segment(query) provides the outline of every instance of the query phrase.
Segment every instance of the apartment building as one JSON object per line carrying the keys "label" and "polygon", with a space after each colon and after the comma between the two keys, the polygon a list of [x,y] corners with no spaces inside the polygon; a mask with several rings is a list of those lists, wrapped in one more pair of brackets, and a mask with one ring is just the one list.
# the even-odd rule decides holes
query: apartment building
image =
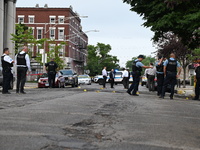
{"label": "apartment building", "polygon": [[[64,59],[65,64],[65,68],[70,68],[77,72],[78,74],[82,74],[84,71],[84,65],[86,65],[87,53],[88,36],[82,31],[81,19],[77,13],[72,10],[74,9],[70,6],[69,8],[49,8],[46,3],[45,7],[41,7],[40,8],[38,4],[34,7],[16,7],[16,23],[22,23],[32,29],[34,37],[39,40],[39,39],[47,38],[55,42],[46,42],[45,47],[41,48],[41,45],[36,45],[28,44],[29,48],[32,52],[32,58],[37,57],[38,53],[43,53],[43,49],[46,52],[52,49],[57,45],[59,45],[64,42],[68,44],[60,46],[59,52],[59,56]],[[37,69],[38,67],[33,66],[34,69]]]}

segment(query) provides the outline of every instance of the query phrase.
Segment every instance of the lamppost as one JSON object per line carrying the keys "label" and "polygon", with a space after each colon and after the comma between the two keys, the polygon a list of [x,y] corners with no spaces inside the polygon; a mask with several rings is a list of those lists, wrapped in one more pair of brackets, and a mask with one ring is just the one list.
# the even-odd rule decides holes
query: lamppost
{"label": "lamppost", "polygon": [[[54,23],[49,22],[51,23],[45,23],[44,36],[45,41],[44,39],[44,46],[43,53],[42,57],[43,55],[43,61],[42,59],[43,63],[43,72],[45,72],[45,60],[46,46],[46,34],[54,27],[58,25],[60,23],[56,23],[56,22],[60,20],[59,19],[55,20],[55,24],[55,25],[49,28],[51,29],[48,30],[46,30],[46,26],[49,24],[54,24]],[[64,22],[71,19],[76,18],[88,18],[88,16],[80,16],[76,15],[78,16],[65,17],[63,21]]]}

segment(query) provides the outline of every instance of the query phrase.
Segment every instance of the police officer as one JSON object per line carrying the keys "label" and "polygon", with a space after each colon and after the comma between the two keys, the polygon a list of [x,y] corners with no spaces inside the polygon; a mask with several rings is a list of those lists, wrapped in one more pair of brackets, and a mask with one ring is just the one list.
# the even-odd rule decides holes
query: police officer
{"label": "police officer", "polygon": [[144,66],[146,65],[142,64],[142,60],[145,59],[144,55],[139,55],[137,59],[133,61],[132,70],[133,83],[132,84],[128,90],[127,91],[128,94],[135,96],[139,96],[137,93],[140,80],[141,72],[142,72],[142,68],[153,68],[149,66]]}
{"label": "police officer", "polygon": [[51,61],[45,64],[46,69],[48,74],[48,78],[49,86],[50,88],[54,88],[55,86],[55,82],[56,70],[58,67],[58,65],[54,62],[54,58],[52,58]]}
{"label": "police officer", "polygon": [[[176,54],[172,53],[170,54],[170,58],[165,61],[163,65],[164,67],[163,66],[164,75],[165,77],[163,86],[162,90],[162,94],[161,94],[160,98],[163,98],[164,99],[166,87],[170,84],[171,88],[170,100],[171,99],[173,99],[174,93],[174,88],[176,84],[176,78],[178,78],[179,77],[181,72],[181,68],[180,63],[175,59],[175,55]],[[178,68],[178,72],[177,70]]]}
{"label": "police officer", "polygon": [[2,69],[3,79],[3,87],[2,94],[12,94],[7,90],[9,90],[10,84],[12,77],[11,69],[13,66],[14,61],[13,60],[9,55],[9,53],[10,53],[8,48],[5,48],[3,51],[4,54],[1,57],[2,66],[3,70]]}
{"label": "police officer", "polygon": [[200,58],[198,58],[197,61],[197,63],[195,67],[197,67],[195,69],[195,73],[196,73],[194,77],[194,81],[196,82],[195,89],[195,98],[194,96],[193,100],[199,100],[200,88]]}
{"label": "police officer", "polygon": [[20,93],[19,92],[23,94],[26,94],[26,92],[24,92],[24,88],[26,80],[26,79],[27,70],[29,75],[31,71],[30,63],[30,59],[28,53],[27,55],[28,49],[28,47],[26,46],[24,46],[22,51],[18,53],[15,57],[15,62],[17,66],[17,82],[16,93]]}
{"label": "police officer", "polygon": [[158,60],[156,63],[156,69],[157,83],[157,95],[160,96],[161,95],[164,81],[164,74],[163,67],[165,66],[163,66],[165,58],[164,59],[161,55],[160,57],[159,55]]}

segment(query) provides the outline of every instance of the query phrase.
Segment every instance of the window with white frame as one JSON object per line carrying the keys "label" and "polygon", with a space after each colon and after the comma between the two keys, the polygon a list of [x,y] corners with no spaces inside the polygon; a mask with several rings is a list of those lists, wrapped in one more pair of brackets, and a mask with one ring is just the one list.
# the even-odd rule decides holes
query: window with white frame
{"label": "window with white frame", "polygon": [[31,15],[28,16],[29,20],[29,23],[32,24],[35,22],[35,16]]}
{"label": "window with white frame", "polygon": [[58,44],[58,49],[59,55],[60,57],[64,56],[65,49],[65,45]]}
{"label": "window with white frame", "polygon": [[34,44],[30,44],[32,43],[28,44],[28,49],[31,54],[31,56],[34,56]]}
{"label": "window with white frame", "polygon": [[42,39],[43,37],[42,36],[43,32],[43,28],[37,28],[37,39]]}
{"label": "window with white frame", "polygon": [[18,15],[18,23],[24,23],[24,15]]}
{"label": "window with white frame", "polygon": [[58,28],[58,40],[64,40],[64,28]]}
{"label": "window with white frame", "polygon": [[53,39],[51,40],[55,39],[55,28],[50,27],[49,32],[50,39]]}
{"label": "window with white frame", "polygon": [[49,44],[49,53],[50,51],[49,56],[50,58],[54,58],[55,56],[55,48],[56,44]]}
{"label": "window with white frame", "polygon": [[64,20],[65,16],[58,16],[58,23],[60,24],[64,24]]}
{"label": "window with white frame", "polygon": [[41,44],[37,44],[36,47],[36,52],[37,54],[41,54],[40,49],[42,49],[42,48]]}
{"label": "window with white frame", "polygon": [[50,20],[50,22],[51,24],[55,24],[56,22],[56,16],[49,16]]}

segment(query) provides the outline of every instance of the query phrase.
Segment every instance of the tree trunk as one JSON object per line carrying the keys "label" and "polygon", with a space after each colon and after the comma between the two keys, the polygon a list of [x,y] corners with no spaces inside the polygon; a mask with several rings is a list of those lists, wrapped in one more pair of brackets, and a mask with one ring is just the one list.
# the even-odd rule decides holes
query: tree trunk
{"label": "tree trunk", "polygon": [[185,83],[186,77],[186,70],[187,66],[185,64],[183,67],[183,88],[187,87],[186,86],[186,81]]}

